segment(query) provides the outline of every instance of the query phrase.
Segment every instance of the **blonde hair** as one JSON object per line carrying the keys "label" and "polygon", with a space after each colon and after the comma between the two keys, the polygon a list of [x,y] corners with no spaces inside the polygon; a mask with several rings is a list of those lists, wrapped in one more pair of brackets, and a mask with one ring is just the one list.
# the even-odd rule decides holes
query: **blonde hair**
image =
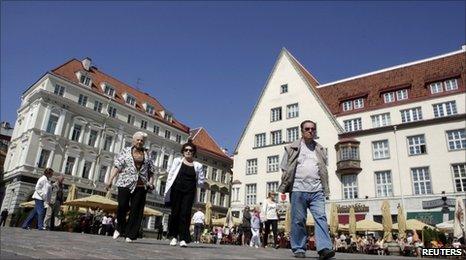
{"label": "blonde hair", "polygon": [[139,132],[134,133],[132,139],[133,137],[133,141],[134,140],[139,137],[140,137],[144,140],[146,140],[148,136],[147,133],[141,131],[137,131]]}

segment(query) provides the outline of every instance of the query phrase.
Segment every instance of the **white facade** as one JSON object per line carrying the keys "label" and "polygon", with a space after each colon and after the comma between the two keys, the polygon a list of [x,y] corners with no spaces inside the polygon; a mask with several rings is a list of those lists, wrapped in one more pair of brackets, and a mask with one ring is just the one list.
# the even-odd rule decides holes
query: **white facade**
{"label": "white facade", "polygon": [[[396,67],[319,86],[310,87],[311,81],[304,78],[298,62],[284,49],[276,63],[238,143],[234,157],[234,184],[232,190],[232,207],[239,212],[246,205],[256,205],[265,200],[267,183],[272,182],[280,183],[281,171],[269,173],[266,168],[268,156],[278,155],[281,161],[285,144],[270,145],[270,132],[282,129],[283,143],[288,143],[286,136],[286,129],[299,126],[300,122],[309,119],[317,122],[317,141],[328,150],[328,169],[331,195],[329,202],[336,202],[341,205],[361,204],[369,208],[362,213],[370,218],[381,215],[381,202],[386,199],[390,201],[392,214],[396,214],[398,204],[404,205],[407,215],[422,212],[439,212],[441,209],[423,209],[422,202],[446,196],[450,198],[461,196],[465,198],[466,186],[466,157],[464,144],[458,149],[450,149],[447,131],[454,130],[463,131],[462,143],[466,143],[464,139],[466,109],[465,104],[466,96],[464,91],[451,95],[439,97],[432,95],[429,99],[416,102],[402,102],[398,105],[339,116],[332,115],[322,99],[314,94],[317,88],[330,88],[335,84],[356,78],[391,70]],[[344,141],[346,136],[359,143],[355,160],[363,170],[352,174],[339,172],[336,165],[342,155],[337,155],[336,146],[339,141]],[[414,123],[404,124],[400,111],[417,107],[422,110],[422,119]],[[456,111],[448,116],[444,105],[444,117],[434,116],[434,104],[455,102]],[[391,117],[386,127],[374,125],[371,116],[388,113]],[[286,106],[295,103],[299,103],[299,117],[286,119]],[[425,141],[425,148],[413,145],[422,150],[419,155],[409,155],[409,140],[415,143],[421,140]],[[266,133],[266,147],[254,148],[255,134]],[[257,174],[246,175],[248,160],[257,159]],[[282,120],[271,122],[271,109],[282,106]],[[463,186],[457,188],[454,175],[454,170],[461,172],[460,182]],[[250,197],[252,189],[247,184],[257,184],[255,200]],[[288,92],[280,94],[282,84],[288,84]],[[345,190],[343,182],[352,178],[356,181],[352,184],[349,182]],[[459,77],[459,84],[464,84],[464,72]],[[430,180],[413,180],[422,175]],[[352,136],[350,132],[354,130],[364,130]],[[465,49],[441,57],[465,52]],[[364,106],[359,100],[355,106]],[[358,119],[350,124],[344,121]],[[381,181],[377,185],[376,173]],[[396,66],[399,68],[417,63]]]}

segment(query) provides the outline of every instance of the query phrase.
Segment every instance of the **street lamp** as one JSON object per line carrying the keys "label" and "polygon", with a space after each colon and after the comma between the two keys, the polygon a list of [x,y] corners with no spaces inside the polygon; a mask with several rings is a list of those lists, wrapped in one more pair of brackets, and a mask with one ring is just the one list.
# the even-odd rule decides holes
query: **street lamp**
{"label": "street lamp", "polygon": [[450,213],[449,207],[447,202],[447,198],[445,194],[445,191],[442,191],[442,197],[443,203],[441,212],[443,213],[443,222],[445,222],[449,220],[449,211]]}

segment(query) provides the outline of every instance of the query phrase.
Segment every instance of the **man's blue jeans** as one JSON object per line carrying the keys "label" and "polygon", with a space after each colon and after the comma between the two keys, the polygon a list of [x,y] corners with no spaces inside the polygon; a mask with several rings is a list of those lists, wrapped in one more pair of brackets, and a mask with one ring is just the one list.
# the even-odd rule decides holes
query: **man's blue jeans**
{"label": "man's blue jeans", "polygon": [[323,249],[332,249],[332,243],[330,238],[325,210],[325,199],[322,191],[316,192],[291,192],[291,217],[292,221],[291,226],[291,248],[294,253],[305,252],[307,248],[307,232],[306,228],[307,210],[309,208],[315,220],[315,234],[316,248],[318,252]]}
{"label": "man's blue jeans", "polygon": [[37,215],[37,228],[39,229],[43,229],[44,215],[45,210],[44,209],[44,201],[42,200],[35,199],[35,206],[33,210],[30,213],[25,221],[23,222],[22,227],[23,228],[28,228],[30,225],[35,216]]}

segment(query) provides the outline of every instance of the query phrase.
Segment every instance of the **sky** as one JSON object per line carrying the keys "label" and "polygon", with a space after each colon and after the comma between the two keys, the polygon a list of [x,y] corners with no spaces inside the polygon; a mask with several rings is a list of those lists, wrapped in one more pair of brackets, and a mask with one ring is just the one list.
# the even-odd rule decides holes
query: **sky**
{"label": "sky", "polygon": [[73,58],[82,59],[90,56],[94,65],[106,73],[153,96],[180,121],[192,128],[203,127],[212,135],[219,145],[233,152],[278,56],[283,47],[290,51],[322,84],[396,65],[459,50],[465,43],[465,1],[393,1],[387,2],[351,1],[255,1],[251,2],[201,1],[168,2],[162,1],[22,1],[1,1],[0,120],[14,124],[23,92],[46,72]]}

